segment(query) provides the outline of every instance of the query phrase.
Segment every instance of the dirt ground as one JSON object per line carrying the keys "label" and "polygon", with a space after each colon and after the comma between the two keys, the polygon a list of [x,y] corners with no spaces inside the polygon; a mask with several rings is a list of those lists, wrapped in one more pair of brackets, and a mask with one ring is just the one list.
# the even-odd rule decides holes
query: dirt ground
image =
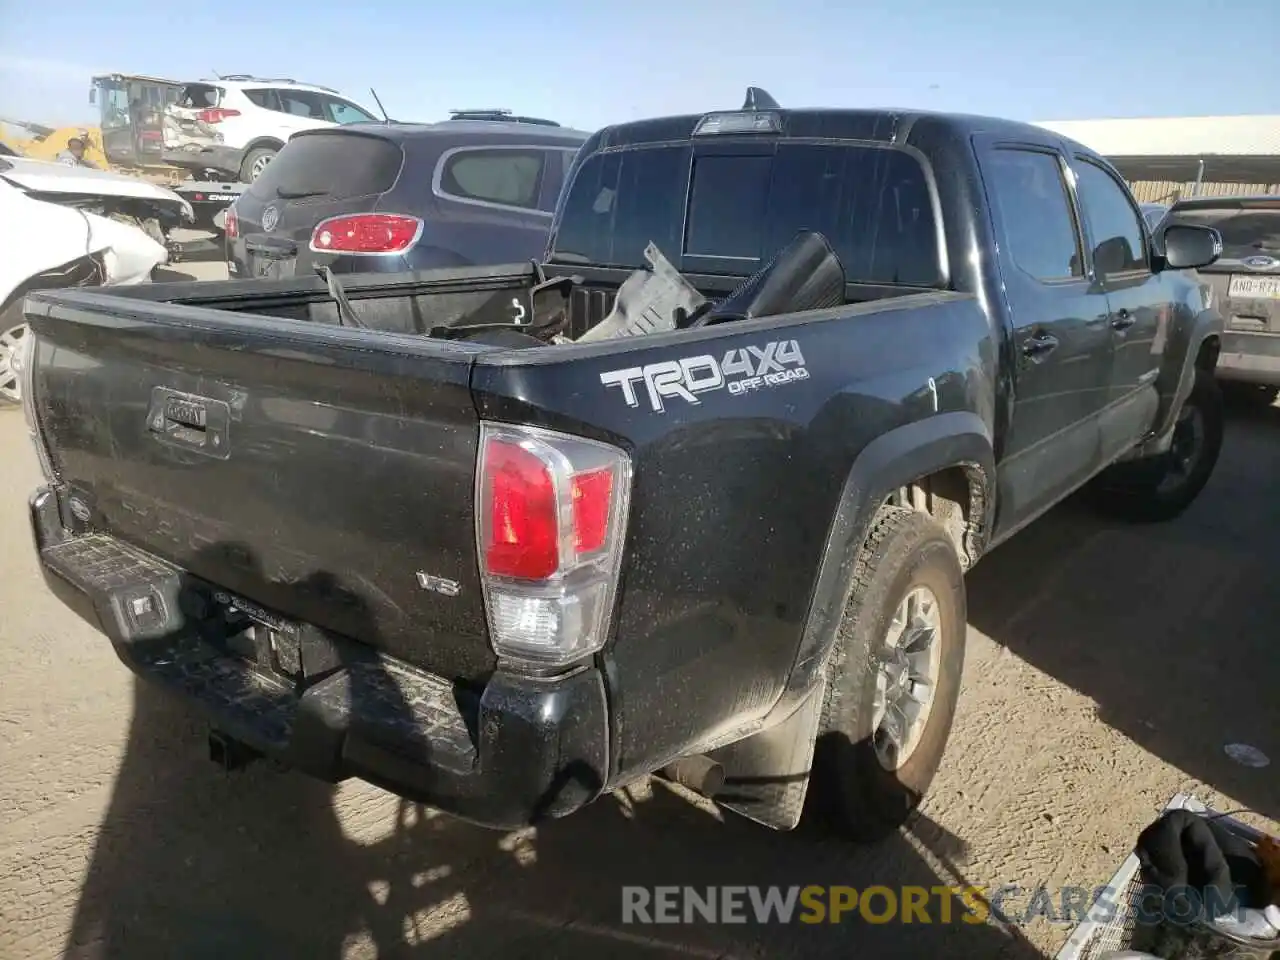
{"label": "dirt ground", "polygon": [[[874,848],[853,848],[802,833],[776,834],[697,804],[663,785],[611,798],[545,828],[506,835],[464,825],[355,782],[332,787],[260,764],[228,776],[206,761],[203,725],[180,705],[135,682],[101,638],[49,597],[36,574],[23,507],[39,476],[18,411],[0,413],[0,651],[0,958],[354,958],[407,956],[448,958],[875,957],[1030,958],[1053,954],[1070,925],[1039,920],[1008,932],[989,925],[847,922],[820,926],[633,926],[620,923],[623,884],[760,884],[1094,886],[1110,878],[1142,828],[1175,792],[1188,790],[1221,809],[1249,808],[1263,827],[1280,820],[1280,654],[1276,653],[1280,605],[1273,546],[1280,534],[1280,408],[1233,412],[1222,463],[1202,499],[1179,521],[1145,529],[1104,522],[1074,503],[1064,505],[984,560],[969,578],[971,626],[963,703],[946,761],[916,825]],[[1237,765],[1222,752],[1232,742],[1251,743],[1274,760],[1263,770]],[[179,265],[178,269],[213,277],[217,263]]]}

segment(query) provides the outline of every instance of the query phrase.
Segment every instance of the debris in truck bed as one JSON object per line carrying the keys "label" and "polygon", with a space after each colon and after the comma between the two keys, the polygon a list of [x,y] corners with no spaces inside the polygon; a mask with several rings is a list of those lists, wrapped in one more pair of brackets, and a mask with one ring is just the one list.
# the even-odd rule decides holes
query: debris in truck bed
{"label": "debris in truck bed", "polygon": [[578,338],[576,342],[590,342],[618,337],[637,336],[677,329],[676,310],[682,310],[687,315],[692,314],[707,302],[665,257],[655,244],[650,243],[643,253],[652,270],[636,270],[619,288],[612,311],[603,321]]}

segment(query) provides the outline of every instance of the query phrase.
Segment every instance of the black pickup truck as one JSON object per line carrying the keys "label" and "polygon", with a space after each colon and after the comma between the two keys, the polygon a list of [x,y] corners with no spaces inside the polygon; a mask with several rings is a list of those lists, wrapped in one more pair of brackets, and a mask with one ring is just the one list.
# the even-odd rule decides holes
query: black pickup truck
{"label": "black pickup truck", "polygon": [[[47,482],[29,501],[36,544],[48,587],[107,636],[130,669],[185,696],[210,718],[212,751],[230,766],[263,754],[326,780],[358,777],[478,823],[504,828],[568,814],[617,786],[657,772],[775,829],[795,827],[804,809],[847,837],[872,838],[898,827],[924,795],[943,754],[959,690],[966,631],[964,572],[994,547],[1077,489],[1133,521],[1175,517],[1209,480],[1222,440],[1222,409],[1213,376],[1223,326],[1189,273],[1222,251],[1211,227],[1174,225],[1154,236],[1113,168],[1082,146],[1030,125],[978,117],[871,110],[783,110],[756,90],[744,109],[620,124],[596,132],[576,157],[540,264],[321,278],[33,293],[26,302],[25,409]],[[659,262],[697,293],[678,309],[632,311],[624,335],[593,337],[621,303],[623,284],[658,275]]]}

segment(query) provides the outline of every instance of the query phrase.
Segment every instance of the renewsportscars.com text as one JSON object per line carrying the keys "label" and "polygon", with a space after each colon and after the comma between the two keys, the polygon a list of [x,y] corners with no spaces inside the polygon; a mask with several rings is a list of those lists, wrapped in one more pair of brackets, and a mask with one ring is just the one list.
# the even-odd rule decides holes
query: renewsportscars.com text
{"label": "renewsportscars.com text", "polygon": [[[621,920],[628,924],[790,924],[827,924],[844,922],[937,924],[966,923],[1025,924],[1040,918],[1052,923],[1075,924],[1083,921],[1093,908],[1103,920],[1112,919],[1122,909],[1107,886],[1030,886],[1007,885],[991,888],[968,886],[873,886],[865,887],[808,885],[784,887],[736,886],[703,887],[659,886],[623,886]],[[1144,889],[1131,909],[1139,922],[1191,923],[1207,917],[1240,912],[1240,891],[1224,901],[1211,886],[1203,902],[1195,889],[1180,887],[1168,890]]]}

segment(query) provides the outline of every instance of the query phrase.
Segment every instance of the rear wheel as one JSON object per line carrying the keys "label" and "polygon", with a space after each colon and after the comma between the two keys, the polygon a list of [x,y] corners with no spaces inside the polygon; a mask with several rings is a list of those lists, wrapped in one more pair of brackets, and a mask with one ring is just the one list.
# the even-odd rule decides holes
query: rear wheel
{"label": "rear wheel", "polygon": [[247,184],[253,183],[261,175],[278,151],[273,148],[263,147],[253,149],[246,154],[242,163],[239,180]]}
{"label": "rear wheel", "polygon": [[809,793],[812,814],[835,832],[855,840],[870,841],[884,837],[902,825],[921,802],[938,769],[952,725],[962,673],[967,615],[963,571],[953,543],[942,527],[925,514],[887,505],[878,513],[855,567],[852,593],[838,629],[837,643],[829,673]]}
{"label": "rear wheel", "polygon": [[1164,454],[1141,461],[1120,464],[1098,478],[1091,487],[1089,497],[1101,512],[1134,522],[1158,522],[1175,518],[1187,509],[1207,484],[1219,458],[1225,427],[1225,415],[1222,394],[1213,373],[1197,370],[1192,390],[1176,418],[1170,449]]}

